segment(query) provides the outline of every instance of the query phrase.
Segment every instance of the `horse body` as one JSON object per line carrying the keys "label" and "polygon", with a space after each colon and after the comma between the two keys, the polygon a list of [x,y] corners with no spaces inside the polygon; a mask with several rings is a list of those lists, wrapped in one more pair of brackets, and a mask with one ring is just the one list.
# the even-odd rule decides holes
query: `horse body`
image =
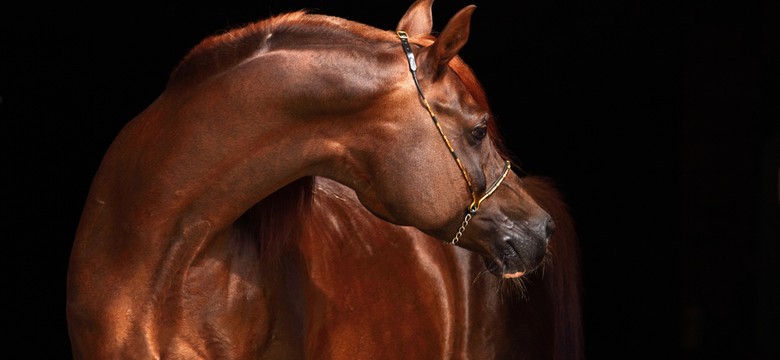
{"label": "horse body", "polygon": [[[487,182],[498,177],[502,156],[491,140],[474,131],[491,121],[484,99],[462,79],[468,67],[453,68],[458,50],[466,42],[471,6],[454,16],[437,41],[416,41],[420,80],[441,120],[442,133],[437,133],[409,75],[409,65],[395,34],[341,19],[299,12],[282,15],[204,41],[187,56],[174,72],[164,93],[121,131],[105,155],[91,187],[73,245],[68,274],[67,316],[75,359],[138,358],[344,358],[358,343],[368,345],[357,353],[372,358],[377,347],[398,337],[408,340],[402,354],[411,354],[422,348],[433,357],[455,357],[487,343],[462,334],[484,326],[502,328],[490,321],[506,314],[487,305],[450,300],[490,295],[490,283],[476,290],[463,276],[453,284],[442,280],[455,272],[434,267],[428,261],[440,261],[473,276],[477,270],[476,258],[483,259],[495,275],[513,277],[529,273],[540,264],[549,236],[549,217],[512,173],[474,219],[458,245],[475,253],[435,250],[431,241],[416,240],[428,236],[447,241],[458,230],[472,184],[464,185],[461,175],[472,174],[475,191],[485,191]],[[365,211],[356,222],[339,225],[341,230],[381,222],[399,227],[387,231],[412,240],[409,244],[365,243],[358,247],[370,253],[372,247],[427,255],[414,261],[415,280],[436,284],[406,297],[416,298],[421,308],[446,310],[426,317],[411,307],[397,310],[437,329],[428,338],[417,331],[355,334],[343,314],[358,314],[356,306],[366,307],[372,294],[387,296],[371,310],[386,311],[405,284],[380,290],[360,286],[381,273],[358,264],[337,264],[310,256],[320,244],[311,228],[293,226],[306,211],[312,176],[331,178],[355,192],[350,201]],[[415,38],[430,34],[430,0],[418,0],[398,23]],[[301,194],[292,209],[273,213],[258,208],[299,181]],[[460,156],[462,174],[443,150],[440,136],[449,133]],[[363,271],[355,287],[341,287],[336,276],[352,276]],[[346,244],[344,232],[334,233],[329,245]],[[361,314],[366,320],[392,314]],[[282,245],[286,241],[300,245],[298,251]],[[322,224],[337,225],[327,215]],[[290,219],[273,218],[286,213]]]}

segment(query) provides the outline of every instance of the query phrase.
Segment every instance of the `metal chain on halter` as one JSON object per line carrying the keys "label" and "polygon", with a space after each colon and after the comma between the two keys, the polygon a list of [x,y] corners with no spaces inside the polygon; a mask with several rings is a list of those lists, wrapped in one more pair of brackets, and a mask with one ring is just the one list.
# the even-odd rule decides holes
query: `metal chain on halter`
{"label": "metal chain on halter", "polygon": [[466,228],[468,224],[472,217],[472,213],[468,212],[465,217],[462,223],[453,239],[451,240],[450,244],[455,245],[459,240]]}
{"label": "metal chain on halter", "polygon": [[476,203],[469,207],[467,211],[461,226],[459,228],[455,236],[450,243],[450,244],[454,245],[458,242],[470,220],[475,216],[478,209],[482,202],[491,195],[498,187],[502,182],[508,173],[511,167],[511,163],[509,161],[505,161],[505,165],[500,176],[490,187],[486,192]]}

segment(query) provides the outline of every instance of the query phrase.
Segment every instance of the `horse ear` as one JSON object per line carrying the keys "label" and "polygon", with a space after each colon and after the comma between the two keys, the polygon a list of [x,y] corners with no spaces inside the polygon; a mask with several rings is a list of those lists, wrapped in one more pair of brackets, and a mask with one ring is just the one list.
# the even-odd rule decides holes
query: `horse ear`
{"label": "horse ear", "polygon": [[411,5],[397,25],[396,31],[404,31],[411,37],[430,34],[432,29],[432,6],[433,0],[418,0],[413,4]]}
{"label": "horse ear", "polygon": [[449,61],[458,54],[467,41],[469,36],[471,16],[476,7],[475,5],[469,5],[461,10],[452,17],[434,42],[424,50],[422,58],[424,59],[420,66],[424,70],[433,77],[434,81],[447,69]]}

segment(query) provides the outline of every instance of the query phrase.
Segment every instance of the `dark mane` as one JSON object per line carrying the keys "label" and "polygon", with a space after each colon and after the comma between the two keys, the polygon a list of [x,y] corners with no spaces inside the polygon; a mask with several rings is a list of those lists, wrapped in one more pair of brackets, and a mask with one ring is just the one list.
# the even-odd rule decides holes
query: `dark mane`
{"label": "dark mane", "polygon": [[197,83],[224,70],[239,64],[257,51],[286,46],[296,46],[296,40],[306,39],[309,43],[316,37],[320,43],[332,43],[338,38],[359,36],[379,39],[382,35],[387,36],[386,32],[370,26],[336,17],[309,13],[305,10],[281,14],[205,38],[189,52],[173,70],[169,79],[168,86],[173,87]]}
{"label": "dark mane", "polygon": [[552,215],[556,225],[555,232],[550,240],[549,251],[545,265],[550,269],[544,272],[545,280],[545,285],[552,297],[555,330],[555,354],[554,359],[568,359],[572,360],[581,359],[583,355],[584,340],[582,330],[582,320],[581,305],[582,293],[580,273],[580,253],[574,221],[560,191],[555,187],[550,179],[536,176],[525,176],[523,180],[524,187],[541,206]]}
{"label": "dark mane", "polygon": [[314,185],[314,177],[304,177],[293,182],[278,190],[265,198],[248,210],[233,224],[235,241],[242,244],[252,244],[258,248],[263,266],[271,273],[276,273],[283,261],[285,246],[296,243],[301,235],[302,221],[309,218],[308,213],[311,209],[312,196]]}

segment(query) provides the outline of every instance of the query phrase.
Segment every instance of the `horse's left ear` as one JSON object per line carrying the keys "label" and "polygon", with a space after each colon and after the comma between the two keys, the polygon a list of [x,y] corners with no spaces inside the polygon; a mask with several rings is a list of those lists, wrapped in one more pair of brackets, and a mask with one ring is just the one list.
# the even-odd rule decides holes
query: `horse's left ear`
{"label": "horse's left ear", "polygon": [[434,81],[447,69],[449,61],[456,56],[467,41],[469,36],[471,16],[476,7],[475,5],[469,5],[462,9],[451,18],[443,30],[432,44],[424,49],[421,55],[421,63],[417,65],[421,68],[421,71],[431,75]]}
{"label": "horse's left ear", "polygon": [[396,27],[396,31],[404,31],[411,37],[430,34],[432,29],[432,4],[434,0],[417,0],[406,12]]}

